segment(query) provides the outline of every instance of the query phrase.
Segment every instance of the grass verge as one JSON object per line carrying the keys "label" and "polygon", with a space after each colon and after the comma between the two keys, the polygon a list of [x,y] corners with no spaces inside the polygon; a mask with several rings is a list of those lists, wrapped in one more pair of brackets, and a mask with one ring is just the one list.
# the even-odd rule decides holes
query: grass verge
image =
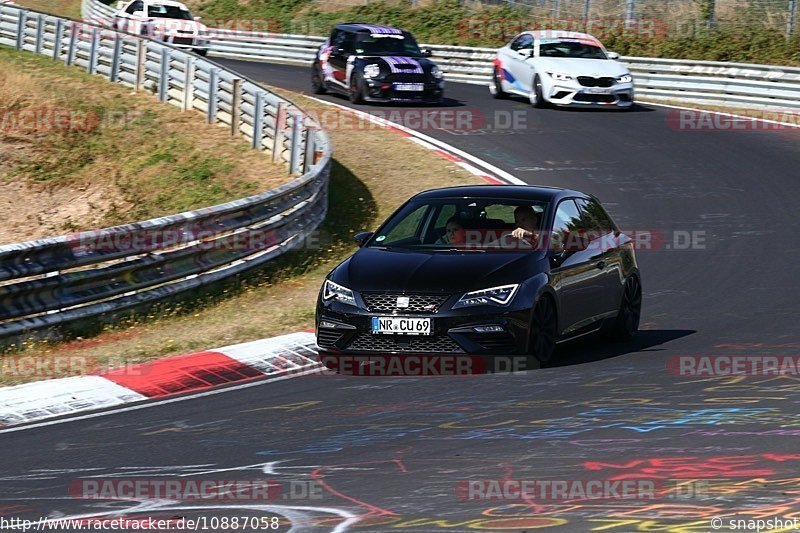
{"label": "grass verge", "polygon": [[[96,337],[59,344],[36,342],[28,344],[21,352],[5,355],[14,358],[31,356],[54,360],[70,358],[85,358],[99,365],[142,362],[156,358],[258,339],[313,327],[314,306],[321,281],[331,268],[356,249],[351,237],[358,231],[372,229],[410,196],[425,189],[443,186],[482,183],[480,179],[457,166],[391,131],[355,121],[342,121],[353,126],[328,130],[334,145],[335,160],[331,171],[329,215],[320,232],[319,244],[287,255],[274,262],[244,285],[191,305],[174,306],[108,329]],[[6,371],[0,373],[0,384],[7,385],[70,374],[61,373],[33,376],[14,374],[12,365],[7,365]],[[331,108],[302,97],[292,97],[300,106],[317,113],[330,112]]]}
{"label": "grass verge", "polygon": [[0,46],[0,216],[5,222],[0,228],[0,243],[8,243],[136,221],[216,204],[264,191],[290,180],[284,168],[249,147],[244,139],[230,136],[226,129],[206,124],[202,113],[182,112],[173,106],[163,105],[147,93],[132,94],[130,89],[40,56]]}
{"label": "grass verge", "polygon": [[77,19],[81,18],[81,10],[82,0],[16,0],[15,3],[20,6],[29,8],[34,10],[59,16]]}

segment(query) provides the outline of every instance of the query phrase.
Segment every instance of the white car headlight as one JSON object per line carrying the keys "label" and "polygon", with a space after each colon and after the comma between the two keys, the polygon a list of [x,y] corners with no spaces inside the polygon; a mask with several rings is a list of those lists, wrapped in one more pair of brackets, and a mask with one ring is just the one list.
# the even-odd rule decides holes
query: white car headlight
{"label": "white car headlight", "polygon": [[353,291],[343,286],[337,284],[329,280],[325,280],[323,288],[323,301],[329,301],[335,299],[341,302],[355,306],[356,302]]}
{"label": "white car headlight", "polygon": [[547,74],[552,78],[555,80],[560,81],[570,81],[574,78],[572,76],[564,73],[560,73],[548,72]]}
{"label": "white car headlight", "polygon": [[431,74],[433,78],[437,79],[441,79],[443,78],[443,74],[441,70],[438,66],[434,65],[431,70]]}
{"label": "white car headlight", "polygon": [[632,76],[628,74],[620,76],[615,79],[619,83],[628,83],[632,82]]}
{"label": "white car headlight", "polygon": [[377,64],[369,64],[364,67],[364,77],[368,78],[372,78],[377,77],[380,73],[380,66]]}
{"label": "white car headlight", "polygon": [[481,305],[506,306],[512,301],[519,287],[517,284],[494,287],[470,292],[465,294],[453,305],[453,309]]}

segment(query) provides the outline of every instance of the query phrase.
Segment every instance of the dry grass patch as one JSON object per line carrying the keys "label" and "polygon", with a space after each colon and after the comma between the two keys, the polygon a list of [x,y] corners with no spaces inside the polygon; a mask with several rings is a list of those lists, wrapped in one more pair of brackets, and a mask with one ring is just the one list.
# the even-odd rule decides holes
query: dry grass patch
{"label": "dry grass patch", "polygon": [[[32,344],[22,354],[50,357],[78,356],[100,361],[140,362],[155,358],[253,340],[313,327],[314,305],[322,280],[332,267],[356,249],[351,236],[358,231],[372,229],[413,194],[425,189],[444,186],[474,184],[482,181],[450,162],[387,129],[342,129],[330,131],[336,158],[332,169],[329,216],[321,230],[321,245],[308,250],[292,253],[274,263],[266,273],[234,295],[197,310],[174,309],[167,313],[109,329],[98,337],[56,345]],[[292,96],[300,106],[320,113],[332,109],[302,97]],[[22,381],[22,377],[0,376],[4,384]]]}
{"label": "dry grass patch", "polygon": [[81,18],[81,0],[16,0],[16,4],[20,6],[29,8],[34,10],[59,16],[78,19]]}
{"label": "dry grass patch", "polygon": [[147,93],[132,94],[130,89],[28,53],[21,53],[2,47],[0,51],[0,216],[7,223],[0,226],[0,244],[119,224],[209,206],[267,190],[289,180],[284,166],[275,165],[262,153],[250,150],[245,139],[230,136],[226,129],[207,125],[201,113],[185,112],[158,102]]}

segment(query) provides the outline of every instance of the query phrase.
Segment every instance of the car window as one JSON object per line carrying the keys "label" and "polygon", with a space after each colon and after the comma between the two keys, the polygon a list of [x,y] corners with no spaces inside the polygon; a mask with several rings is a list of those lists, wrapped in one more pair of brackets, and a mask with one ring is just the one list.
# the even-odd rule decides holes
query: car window
{"label": "car window", "polygon": [[379,246],[391,246],[392,244],[413,242],[421,233],[421,227],[429,208],[427,204],[415,209],[385,234],[378,235],[375,239],[375,244]]}
{"label": "car window", "polygon": [[591,219],[591,224],[593,228],[599,230],[603,234],[616,231],[616,227],[613,221],[596,199],[578,199],[577,201],[583,213],[585,211],[587,220]]}
{"label": "car window", "polygon": [[131,14],[132,14],[137,11],[143,11],[143,2],[141,1],[134,1],[125,11],[126,13]]}
{"label": "car window", "polygon": [[148,17],[173,19],[190,20],[193,18],[190,12],[180,7],[169,5],[151,4],[148,8]]}
{"label": "car window", "polygon": [[523,34],[516,38],[510,45],[511,49],[517,51],[527,49],[532,49],[534,41],[533,37],[529,34]]}
{"label": "car window", "polygon": [[355,53],[363,55],[389,56],[396,55],[402,56],[421,57],[422,55],[418,45],[412,35],[405,31],[401,35],[391,34],[374,34],[363,32],[359,32],[356,37],[355,44]]}
{"label": "car window", "polygon": [[570,236],[575,230],[580,229],[581,219],[580,211],[573,199],[567,199],[560,202],[557,209],[553,225],[551,246],[556,250],[563,250],[569,241]]}
{"label": "car window", "polygon": [[344,48],[345,39],[346,39],[348,32],[339,30],[332,36],[331,40],[331,44],[335,47],[340,48]]}
{"label": "car window", "polygon": [[539,57],[556,57],[575,58],[598,59],[607,59],[606,55],[600,47],[576,40],[544,40],[540,42]]}

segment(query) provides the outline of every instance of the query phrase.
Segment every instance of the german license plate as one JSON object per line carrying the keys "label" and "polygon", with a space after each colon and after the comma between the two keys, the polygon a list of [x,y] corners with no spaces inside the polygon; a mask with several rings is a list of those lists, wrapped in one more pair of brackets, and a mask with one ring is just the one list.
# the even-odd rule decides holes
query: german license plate
{"label": "german license plate", "polygon": [[608,94],[612,91],[611,90],[607,88],[587,88],[584,92],[591,94]]}
{"label": "german license plate", "polygon": [[393,316],[391,317],[372,317],[372,334],[379,334],[416,335],[432,335],[432,318],[424,318],[402,317]]}
{"label": "german license plate", "polygon": [[420,83],[394,83],[394,89],[398,91],[424,91],[424,84]]}

